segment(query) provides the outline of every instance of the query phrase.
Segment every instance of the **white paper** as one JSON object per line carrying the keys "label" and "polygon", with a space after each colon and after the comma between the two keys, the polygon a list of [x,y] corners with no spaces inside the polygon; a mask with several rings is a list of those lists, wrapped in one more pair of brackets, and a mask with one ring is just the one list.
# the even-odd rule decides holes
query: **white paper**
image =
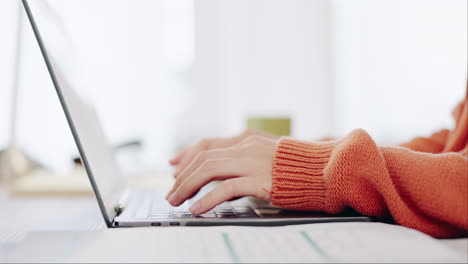
{"label": "white paper", "polygon": [[406,262],[466,262],[466,257],[460,255],[434,239],[420,232],[399,226],[377,223],[325,223],[279,227],[176,227],[111,229],[92,232],[40,232],[30,233],[18,247],[9,254],[8,261],[15,262],[194,262],[269,262]]}

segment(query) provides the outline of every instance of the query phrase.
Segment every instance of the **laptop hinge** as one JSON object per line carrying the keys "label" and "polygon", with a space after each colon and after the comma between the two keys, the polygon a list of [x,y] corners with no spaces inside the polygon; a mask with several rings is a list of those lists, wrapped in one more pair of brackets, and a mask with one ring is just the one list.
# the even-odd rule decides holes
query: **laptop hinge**
{"label": "laptop hinge", "polygon": [[116,217],[120,215],[123,212],[125,205],[127,202],[129,195],[129,191],[127,190],[125,190],[122,195],[120,199],[119,200],[118,204],[114,206],[114,210],[116,213]]}
{"label": "laptop hinge", "polygon": [[122,213],[124,208],[123,206],[119,204],[118,206],[117,204],[114,208],[115,213],[116,211],[116,216],[118,216]]}

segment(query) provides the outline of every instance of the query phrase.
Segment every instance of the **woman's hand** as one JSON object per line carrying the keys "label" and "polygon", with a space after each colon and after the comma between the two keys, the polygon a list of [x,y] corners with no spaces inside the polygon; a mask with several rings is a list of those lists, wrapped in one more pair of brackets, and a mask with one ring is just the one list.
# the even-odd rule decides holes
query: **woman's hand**
{"label": "woman's hand", "polygon": [[184,160],[190,159],[189,164],[178,170],[174,186],[168,194],[167,199],[171,205],[177,206],[193,196],[201,188],[210,182],[216,180],[225,180],[222,183],[190,207],[190,211],[196,215],[201,214],[230,199],[242,196],[253,196],[260,199],[269,200],[272,186],[272,162],[278,139],[274,136],[248,131],[237,137],[226,139],[213,139],[199,143],[185,150],[170,162],[177,165]]}
{"label": "woman's hand", "polygon": [[228,138],[215,138],[205,139],[193,145],[186,148],[170,160],[170,164],[177,167],[173,177],[177,178],[181,171],[183,171],[188,164],[202,151],[207,151],[213,149],[230,147],[236,145],[250,136],[254,136],[255,135],[273,139],[279,139],[279,137],[269,133],[252,129],[248,129],[239,135],[234,137]]}

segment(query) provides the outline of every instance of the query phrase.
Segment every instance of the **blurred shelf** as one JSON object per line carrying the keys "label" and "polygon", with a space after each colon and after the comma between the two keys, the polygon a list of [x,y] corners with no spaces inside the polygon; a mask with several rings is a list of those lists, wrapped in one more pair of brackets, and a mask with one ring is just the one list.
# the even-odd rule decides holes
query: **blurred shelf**
{"label": "blurred shelf", "polygon": [[13,181],[10,190],[10,195],[25,196],[79,196],[90,197],[94,195],[88,178],[84,169],[79,168],[74,170],[70,175],[63,175],[55,174],[49,171],[41,169],[37,169],[28,174]]}

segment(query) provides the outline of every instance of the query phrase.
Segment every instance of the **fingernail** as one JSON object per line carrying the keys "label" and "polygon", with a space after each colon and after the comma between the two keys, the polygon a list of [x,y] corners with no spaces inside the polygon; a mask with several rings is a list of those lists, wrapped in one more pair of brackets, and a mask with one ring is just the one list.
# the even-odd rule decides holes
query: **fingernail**
{"label": "fingernail", "polygon": [[196,215],[197,214],[198,214],[201,208],[201,203],[202,202],[198,201],[188,209],[192,212],[191,213]]}
{"label": "fingernail", "polygon": [[175,193],[174,193],[170,195],[168,199],[168,202],[171,204],[173,204],[174,201],[176,197],[175,198]]}
{"label": "fingernail", "polygon": [[174,192],[175,191],[174,186],[173,186],[166,195],[165,199],[168,200],[170,197]]}

